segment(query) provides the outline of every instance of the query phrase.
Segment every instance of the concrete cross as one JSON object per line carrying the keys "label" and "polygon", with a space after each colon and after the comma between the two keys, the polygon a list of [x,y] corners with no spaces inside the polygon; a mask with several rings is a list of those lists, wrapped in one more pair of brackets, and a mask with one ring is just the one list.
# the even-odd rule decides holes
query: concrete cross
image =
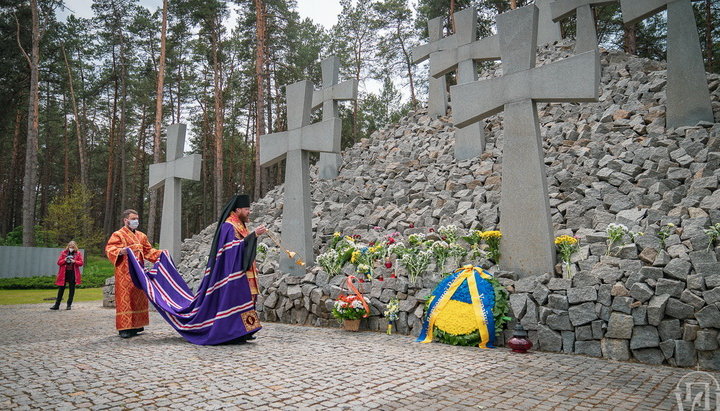
{"label": "concrete cross", "polygon": [[160,230],[160,248],[168,250],[171,255],[176,261],[180,261],[181,241],[182,236],[181,227],[181,206],[182,200],[181,179],[200,180],[201,166],[201,154],[194,154],[187,156],[183,156],[186,128],[186,124],[173,124],[168,127],[166,147],[166,163],[151,164],[149,170],[149,184],[151,191],[164,185],[163,207]]}
{"label": "concrete cross", "polygon": [[[348,80],[338,84],[339,68],[340,60],[335,56],[331,56],[321,61],[322,77],[323,84],[321,89],[314,92],[312,102],[312,110],[322,105],[323,109],[323,120],[329,120],[335,117],[339,117],[337,101],[350,100],[354,100],[357,98],[358,86],[356,79]],[[340,154],[334,153],[321,153],[318,164],[319,168],[319,179],[332,179],[338,176],[338,169],[342,163],[342,158]]]}
{"label": "concrete cross", "polygon": [[667,77],[666,100],[666,128],[674,128],[685,126],[693,126],[702,121],[715,122],[711,103],[695,17],[690,0],[620,0],[624,23],[634,23],[667,8]]}
{"label": "concrete cross", "polygon": [[558,22],[571,16],[574,11],[576,14],[576,38],[575,53],[578,54],[587,51],[591,51],[597,48],[598,43],[595,18],[593,12],[592,7],[614,3],[618,0],[557,0],[550,4],[553,21]]}
{"label": "concrete cross", "polygon": [[[469,7],[455,14],[458,39],[455,47],[432,53],[430,59],[430,75],[436,78],[444,78],[445,74],[453,70],[457,70],[457,84],[471,83],[477,80],[477,74],[476,61],[491,60],[496,60],[500,58],[498,37],[496,35],[476,40],[477,22],[477,16],[475,7]],[[478,122],[455,130],[455,160],[464,160],[478,157],[485,149],[484,123]],[[453,109],[458,104],[465,104],[452,100]]]}
{"label": "concrete cross", "polygon": [[538,32],[537,43],[539,45],[544,45],[553,42],[558,41],[562,39],[561,33],[560,24],[553,21],[552,17],[551,4],[556,0],[536,0],[534,4],[539,10]]}
{"label": "concrete cross", "polygon": [[553,272],[555,258],[545,165],[536,102],[581,102],[597,100],[600,81],[600,64],[597,50],[580,54],[560,61],[535,68],[538,10],[533,4],[496,16],[504,76],[451,87],[451,95],[454,101],[465,102],[453,109],[456,123],[466,125],[504,110],[502,181],[500,212],[500,228],[502,233],[500,265],[506,270],[517,272],[521,276]]}
{"label": "concrete cross", "polygon": [[[438,17],[428,21],[429,41],[427,44],[419,45],[411,50],[413,63],[417,64],[429,58],[432,53],[446,48],[453,47],[455,39],[453,36],[443,37],[443,17]],[[431,76],[429,80],[428,114],[432,116],[445,116],[447,113],[448,103],[447,86],[445,77],[435,78]]]}
{"label": "concrete cross", "polygon": [[[310,120],[313,92],[313,84],[308,81],[301,81],[286,86],[288,131],[265,135],[260,138],[260,164],[266,166],[286,158],[283,211],[281,232],[283,245],[288,249],[295,252],[309,267],[314,264],[311,218],[312,207],[310,197],[309,170],[309,151],[339,153],[340,147],[341,119],[334,117],[310,125]],[[299,276],[305,276],[305,268],[298,266],[286,254],[281,254],[280,268],[283,272]]]}

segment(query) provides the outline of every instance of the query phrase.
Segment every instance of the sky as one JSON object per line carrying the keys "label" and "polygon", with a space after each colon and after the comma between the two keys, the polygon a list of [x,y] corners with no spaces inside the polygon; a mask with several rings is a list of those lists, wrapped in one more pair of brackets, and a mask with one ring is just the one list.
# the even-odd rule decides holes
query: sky
{"label": "sky", "polygon": [[[298,12],[302,18],[309,17],[317,24],[322,24],[325,28],[329,28],[336,24],[341,8],[338,0],[297,0]],[[70,14],[74,14],[78,17],[89,18],[93,15],[91,6],[92,2],[87,0],[65,0],[66,10],[58,13],[60,18],[63,19]],[[154,11],[162,6],[162,0],[139,0],[139,3],[151,11]]]}

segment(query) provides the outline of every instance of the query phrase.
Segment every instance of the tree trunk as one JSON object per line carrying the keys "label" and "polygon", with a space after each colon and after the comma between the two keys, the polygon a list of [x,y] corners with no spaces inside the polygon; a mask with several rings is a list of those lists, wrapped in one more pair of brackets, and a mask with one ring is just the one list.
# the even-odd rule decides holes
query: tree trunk
{"label": "tree trunk", "polygon": [[637,52],[637,36],[636,29],[637,27],[635,23],[631,24],[624,24],[623,48],[626,53],[635,55]]}
{"label": "tree trunk", "polygon": [[18,45],[28,61],[30,72],[30,88],[29,92],[27,138],[25,161],[25,170],[23,184],[23,246],[28,247],[34,246],[34,234],[36,195],[36,189],[38,178],[38,162],[39,104],[39,88],[40,40],[39,13],[37,0],[30,0],[32,20],[32,49],[29,57],[20,44],[19,32],[20,28],[18,22],[17,33]]}
{"label": "tree trunk", "polygon": [[112,233],[114,224],[112,213],[115,196],[114,197],[115,177],[115,157],[116,135],[117,103],[119,91],[115,60],[115,53],[113,49],[112,64],[112,69],[114,74],[113,97],[112,110],[110,116],[111,120],[110,123],[108,149],[108,160],[106,184],[105,196],[104,221],[104,232],[107,237]]}
{"label": "tree trunk", "polygon": [[[126,49],[124,36],[121,35],[120,55],[121,67],[121,94],[120,117],[119,136],[118,140],[119,146],[119,150],[118,175],[120,179],[120,211],[126,209],[127,191],[126,155],[127,150],[126,143],[126,134],[127,112],[126,101],[127,103],[127,70]],[[114,218],[117,205],[113,209],[113,218]]]}
{"label": "tree trunk", "polygon": [[413,108],[417,108],[417,101],[415,93],[413,75],[412,69],[413,65],[411,59],[410,53],[409,53],[401,36],[401,31],[400,33],[401,26],[401,22],[398,22],[397,27],[397,37],[401,47],[405,61],[408,75],[410,92],[411,96],[410,95]]}
{"label": "tree trunk", "polygon": [[255,0],[256,22],[256,86],[257,90],[256,105],[255,156],[255,178],[254,197],[257,201],[261,196],[261,187],[262,177],[259,153],[260,144],[260,136],[265,134],[265,123],[264,119],[265,107],[264,84],[265,52],[266,30],[266,19],[265,6],[263,0]]}
{"label": "tree trunk", "polygon": [[17,201],[16,196],[19,179],[19,174],[18,170],[21,169],[21,133],[22,111],[19,105],[16,109],[14,126],[12,150],[10,158],[10,167],[5,169],[8,171],[7,179],[0,180],[0,217],[0,236],[5,236],[8,232],[14,228],[16,220],[16,211],[23,207],[16,207]]}
{"label": "tree trunk", "polygon": [[88,187],[88,170],[86,158],[87,156],[85,146],[85,139],[82,133],[80,116],[78,110],[76,96],[75,97],[72,73],[66,53],[64,43],[61,48],[67,71],[71,103],[73,108],[73,114],[75,119],[77,139],[80,174],[80,181],[83,186]]}
{"label": "tree trunk", "polygon": [[[157,163],[161,162],[160,147],[161,129],[163,105],[163,94],[165,71],[166,49],[167,14],[168,4],[168,0],[163,0],[162,17],[160,54],[158,68],[156,95],[156,105],[154,129],[153,150],[153,162]],[[155,223],[157,215],[158,190],[150,190],[150,198],[148,224],[148,237],[151,242],[155,239]]]}
{"label": "tree trunk", "polygon": [[138,131],[138,142],[134,162],[133,176],[135,177],[136,186],[133,191],[134,203],[139,215],[143,215],[144,207],[144,196],[146,176],[145,171],[146,167],[145,157],[147,118],[147,107],[143,104],[140,122],[140,127]]}
{"label": "tree trunk", "polygon": [[450,0],[450,7],[449,14],[452,32],[454,35],[457,31],[456,30],[455,16],[454,18],[455,8],[455,0]]}
{"label": "tree trunk", "polygon": [[[63,143],[64,165],[64,175],[63,192],[66,197],[70,191],[70,186],[69,155],[68,128],[67,120],[67,116],[63,114]],[[63,112],[66,112],[66,97],[63,93]]]}
{"label": "tree trunk", "polygon": [[221,63],[219,59],[220,33],[219,16],[216,16],[213,25],[211,37],[212,56],[213,62],[214,94],[215,127],[214,125],[215,143],[215,194],[214,215],[218,216],[222,211],[224,194],[223,189],[224,180],[223,169],[223,122],[224,112],[222,90],[223,86],[221,68]]}
{"label": "tree trunk", "polygon": [[706,24],[705,31],[706,65],[706,71],[713,72],[713,40],[712,33],[714,26],[712,17],[712,13],[711,6],[712,0],[705,0],[705,18]]}

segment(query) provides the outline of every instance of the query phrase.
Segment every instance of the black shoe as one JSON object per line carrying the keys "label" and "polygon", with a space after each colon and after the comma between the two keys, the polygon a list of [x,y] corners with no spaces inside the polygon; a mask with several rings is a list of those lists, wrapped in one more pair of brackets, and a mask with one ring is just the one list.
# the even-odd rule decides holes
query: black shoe
{"label": "black shoe", "polygon": [[59,310],[59,306],[57,305],[53,305],[55,306],[50,307],[50,310]]}
{"label": "black shoe", "polygon": [[71,310],[71,306],[69,304],[66,308],[66,310]]}
{"label": "black shoe", "polygon": [[144,331],[144,327],[139,327],[141,328],[132,329],[132,331],[135,331],[137,333],[143,332]]}
{"label": "black shoe", "polygon": [[120,338],[124,338],[125,339],[133,337],[137,335],[135,331],[134,333],[134,330],[127,329],[129,330],[120,330],[119,333]]}

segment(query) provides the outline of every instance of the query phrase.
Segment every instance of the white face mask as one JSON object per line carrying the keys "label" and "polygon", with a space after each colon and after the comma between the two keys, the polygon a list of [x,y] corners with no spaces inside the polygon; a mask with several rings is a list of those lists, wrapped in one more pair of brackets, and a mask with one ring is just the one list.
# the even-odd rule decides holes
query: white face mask
{"label": "white face mask", "polygon": [[69,248],[69,252],[72,252],[70,253],[75,252],[75,249],[73,248]]}
{"label": "white face mask", "polygon": [[139,226],[139,221],[138,219],[134,219],[132,220],[128,220],[128,224],[129,228],[134,230],[135,229]]}

